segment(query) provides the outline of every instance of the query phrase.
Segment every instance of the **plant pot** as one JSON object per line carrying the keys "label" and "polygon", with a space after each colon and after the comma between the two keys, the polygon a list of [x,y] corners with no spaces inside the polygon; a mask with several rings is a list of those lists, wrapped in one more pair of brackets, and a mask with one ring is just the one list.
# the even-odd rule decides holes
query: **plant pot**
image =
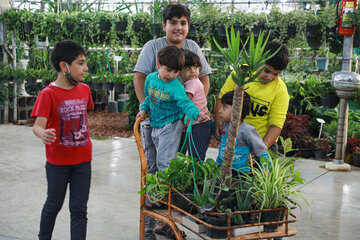
{"label": "plant pot", "polygon": [[33,22],[25,22],[24,25],[24,32],[26,33],[30,33],[33,29]]}
{"label": "plant pot", "polygon": [[321,47],[322,43],[322,41],[321,41],[316,37],[305,37],[307,38],[307,42],[310,47],[314,49],[319,49]]}
{"label": "plant pot", "polygon": [[296,35],[296,25],[289,25],[287,29],[287,37],[290,38],[294,38]]}
{"label": "plant pot", "polygon": [[100,30],[105,32],[109,32],[111,28],[111,22],[109,21],[100,21],[99,26]]}
{"label": "plant pot", "polygon": [[360,48],[360,36],[354,35],[353,44],[353,48]]}
{"label": "plant pot", "polygon": [[264,28],[265,27],[264,24],[257,24],[253,26],[252,30],[251,30],[254,36],[254,37],[258,37],[260,33]]}
{"label": "plant pot", "polygon": [[33,77],[29,77],[28,79],[27,77],[27,85],[35,85],[37,81],[37,79]]}
{"label": "plant pot", "polygon": [[135,32],[139,32],[144,30],[145,26],[145,23],[137,21],[133,23],[133,29]]}
{"label": "plant pot", "polygon": [[302,158],[310,158],[314,156],[314,151],[310,148],[301,148],[300,150],[300,154]]}
{"label": "plant pot", "polygon": [[114,83],[112,82],[104,82],[103,85],[103,89],[107,91],[112,91],[114,87]]}
{"label": "plant pot", "polygon": [[[261,215],[261,222],[269,222],[280,221],[284,219],[285,215],[285,210],[282,210],[278,211],[271,211],[263,212]],[[272,224],[268,225],[264,225],[264,232],[273,232],[277,231],[279,226],[281,226],[281,224]]]}
{"label": "plant pot", "polygon": [[93,89],[96,91],[101,91],[103,86],[103,83],[101,82],[93,82]]}
{"label": "plant pot", "polygon": [[326,155],[327,155],[327,151],[314,151],[314,157],[317,159],[325,159]]}
{"label": "plant pot", "polygon": [[115,83],[115,92],[120,93],[124,93],[126,90],[126,85],[128,84],[124,83]]}
{"label": "plant pot", "polygon": [[196,23],[191,23],[189,29],[189,34],[195,34],[199,31],[200,27],[200,24]]}
{"label": "plant pot", "polygon": [[318,37],[319,32],[321,27],[321,25],[317,24],[315,25],[307,25],[306,28],[306,32],[305,36],[307,37],[314,38]]}
{"label": "plant pot", "polygon": [[116,22],[115,25],[115,29],[117,32],[121,32],[126,31],[126,30],[128,23],[125,21],[118,21],[120,22]]}
{"label": "plant pot", "polygon": [[151,34],[155,37],[157,37],[161,35],[163,31],[163,29],[161,23],[151,23],[150,27],[151,29]]}
{"label": "plant pot", "polygon": [[108,113],[118,113],[118,106],[117,102],[113,101],[109,101],[108,104]]}
{"label": "plant pot", "polygon": [[105,109],[105,104],[101,102],[95,102],[94,105],[94,110],[97,111],[101,111]]}
{"label": "plant pot", "polygon": [[354,166],[360,167],[360,155],[352,155],[353,163]]}
{"label": "plant pot", "polygon": [[43,88],[47,87],[51,82],[52,81],[47,80],[43,82]]}
{"label": "plant pot", "polygon": [[321,71],[326,70],[328,69],[328,65],[329,59],[325,58],[318,58],[320,59],[316,59],[317,67],[318,71],[323,70]]}
{"label": "plant pot", "polygon": [[197,208],[196,208],[190,203],[185,200],[180,194],[176,192],[172,192],[171,197],[171,203],[181,209],[188,213],[193,214],[197,213]]}
{"label": "plant pot", "polygon": [[[227,226],[227,218],[224,216],[212,216],[205,214],[205,219],[206,223],[216,226]],[[227,231],[225,230],[219,230],[206,227],[206,235],[213,238],[217,239],[218,238],[225,238],[227,234]]]}
{"label": "plant pot", "polygon": [[220,25],[216,26],[217,28],[217,32],[218,36],[222,37],[226,37],[226,30],[224,25]]}
{"label": "plant pot", "polygon": [[323,107],[324,106],[326,108],[334,108],[338,105],[339,101],[339,97],[335,94],[331,95],[325,95],[320,98],[320,101]]}
{"label": "plant pot", "polygon": [[118,107],[118,111],[121,112],[126,108],[126,100],[125,99],[121,99],[117,101]]}

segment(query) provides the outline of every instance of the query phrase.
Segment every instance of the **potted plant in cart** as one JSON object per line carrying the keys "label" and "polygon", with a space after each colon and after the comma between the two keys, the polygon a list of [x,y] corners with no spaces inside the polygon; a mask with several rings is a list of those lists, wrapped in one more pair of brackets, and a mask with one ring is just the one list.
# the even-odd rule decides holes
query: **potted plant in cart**
{"label": "potted plant in cart", "polygon": [[[249,190],[252,194],[253,198],[256,199],[258,208],[262,210],[267,210],[261,213],[260,219],[265,222],[279,221],[283,219],[286,210],[289,211],[294,204],[301,207],[300,202],[304,202],[308,209],[311,217],[311,210],[308,203],[302,194],[302,192],[298,187],[305,182],[299,171],[294,169],[295,158],[289,158],[285,157],[286,153],[292,149],[292,144],[291,139],[284,140],[281,136],[280,138],[285,153],[280,157],[274,158],[269,160],[264,158],[260,159],[261,165],[256,162],[252,165],[251,174],[244,174],[249,181],[252,180],[253,185]],[[273,232],[277,230],[279,224],[271,224],[269,225],[264,225],[264,232]]]}

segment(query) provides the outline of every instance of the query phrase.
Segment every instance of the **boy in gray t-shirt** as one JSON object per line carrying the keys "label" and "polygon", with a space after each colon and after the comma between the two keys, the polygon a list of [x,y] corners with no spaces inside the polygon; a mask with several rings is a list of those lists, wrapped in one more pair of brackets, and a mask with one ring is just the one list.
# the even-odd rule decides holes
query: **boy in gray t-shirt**
{"label": "boy in gray t-shirt", "polygon": [[[210,68],[204,56],[196,42],[192,40],[186,39],[189,28],[190,20],[190,10],[185,5],[179,4],[169,4],[163,11],[163,29],[166,33],[166,37],[164,37],[147,42],[143,47],[134,70],[134,84],[136,95],[141,105],[145,98],[144,88],[145,80],[147,75],[158,70],[156,66],[157,54],[160,49],[166,46],[176,46],[179,48],[183,48],[188,49],[196,53],[201,58],[202,70],[199,76],[200,81],[203,83],[205,95],[207,95],[210,86],[209,83],[209,76],[211,72]],[[141,123],[141,129],[142,141],[147,162],[148,173],[155,174],[158,170],[156,164],[156,151],[155,146],[151,137],[152,128],[151,128],[148,120],[146,120]],[[149,217],[146,217],[145,222],[145,239],[156,239],[153,233],[154,225],[154,221],[150,221]]]}

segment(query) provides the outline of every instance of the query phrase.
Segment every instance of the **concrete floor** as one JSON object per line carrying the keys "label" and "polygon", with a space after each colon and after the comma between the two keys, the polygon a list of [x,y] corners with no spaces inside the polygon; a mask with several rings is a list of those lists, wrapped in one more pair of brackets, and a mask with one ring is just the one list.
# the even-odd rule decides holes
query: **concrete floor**
{"label": "concrete floor", "polygon": [[[139,157],[134,139],[115,138],[102,140],[93,139],[92,185],[88,207],[88,240],[133,240],[138,239],[139,203],[140,169]],[[29,126],[0,125],[0,240],[32,240],[37,238],[40,214],[46,195],[45,163],[44,146],[33,134]],[[321,161],[299,159],[296,166],[310,183],[301,186],[312,209],[312,221],[305,207],[302,212],[298,209],[294,212],[299,218],[298,222],[292,225],[297,229],[298,234],[290,239],[359,239],[360,231],[360,169],[355,167],[349,172],[330,172],[320,166],[325,164]],[[58,216],[53,236],[53,240],[64,240],[69,239],[69,219],[68,200],[66,199],[63,208]],[[217,149],[209,149],[208,157],[216,157]],[[193,234],[187,231],[188,239],[199,239]],[[166,238],[158,236],[160,240]]]}

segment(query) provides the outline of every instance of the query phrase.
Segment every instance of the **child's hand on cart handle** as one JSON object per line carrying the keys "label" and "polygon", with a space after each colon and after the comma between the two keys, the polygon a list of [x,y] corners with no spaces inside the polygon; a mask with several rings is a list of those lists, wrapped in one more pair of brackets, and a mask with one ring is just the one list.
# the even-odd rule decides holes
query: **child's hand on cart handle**
{"label": "child's hand on cart handle", "polygon": [[203,112],[200,112],[198,116],[198,120],[199,122],[203,122],[210,121],[211,120],[209,115]]}
{"label": "child's hand on cart handle", "polygon": [[140,116],[143,121],[146,117],[145,116],[146,114],[145,110],[140,110],[136,117],[136,119],[140,118]]}

